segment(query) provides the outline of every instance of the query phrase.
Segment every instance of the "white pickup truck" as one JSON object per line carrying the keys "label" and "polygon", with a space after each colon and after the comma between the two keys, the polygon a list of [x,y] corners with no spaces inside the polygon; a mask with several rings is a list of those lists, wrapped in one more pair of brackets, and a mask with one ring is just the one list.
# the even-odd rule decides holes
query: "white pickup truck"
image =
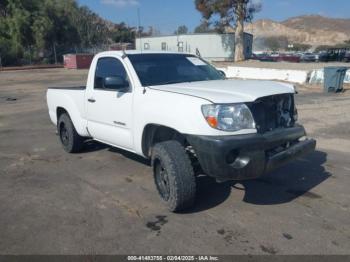
{"label": "white pickup truck", "polygon": [[218,181],[254,179],[289,161],[314,150],[316,145],[316,140],[306,138],[305,128],[297,124],[297,112],[294,101],[295,88],[290,84],[267,81],[241,80],[229,80],[219,71],[199,57],[188,54],[161,52],[143,52],[131,51],[125,52],[112,51],[101,53],[95,56],[91,64],[86,87],[82,88],[48,88],[47,99],[50,118],[57,128],[60,140],[65,150],[70,153],[79,152],[83,148],[84,140],[91,139],[135,153],[151,160],[156,187],[162,199],[171,211],[177,211],[193,206],[196,192],[196,175],[203,174],[213,177]]}

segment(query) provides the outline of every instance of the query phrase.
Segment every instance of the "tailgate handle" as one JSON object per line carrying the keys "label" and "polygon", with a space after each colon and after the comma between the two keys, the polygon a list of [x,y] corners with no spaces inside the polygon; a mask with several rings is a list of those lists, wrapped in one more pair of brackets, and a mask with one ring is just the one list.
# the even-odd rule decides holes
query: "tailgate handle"
{"label": "tailgate handle", "polygon": [[88,102],[93,103],[97,102],[96,101],[94,98],[90,98],[89,97]]}

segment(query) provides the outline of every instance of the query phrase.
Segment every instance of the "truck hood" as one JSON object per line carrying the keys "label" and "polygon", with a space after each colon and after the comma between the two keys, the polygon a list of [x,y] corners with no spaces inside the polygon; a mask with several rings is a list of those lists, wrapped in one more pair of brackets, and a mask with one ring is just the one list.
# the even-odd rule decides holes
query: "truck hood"
{"label": "truck hood", "polygon": [[214,103],[231,103],[252,102],[261,97],[286,93],[295,93],[293,85],[279,82],[255,80],[214,80],[210,81],[206,81],[190,82],[174,84],[155,86],[149,88],[165,91],[183,94],[202,98]]}

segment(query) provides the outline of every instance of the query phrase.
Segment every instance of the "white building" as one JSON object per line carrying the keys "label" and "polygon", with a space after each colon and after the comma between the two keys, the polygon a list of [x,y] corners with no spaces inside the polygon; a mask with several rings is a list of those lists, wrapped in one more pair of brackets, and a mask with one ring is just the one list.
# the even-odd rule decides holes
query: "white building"
{"label": "white building", "polygon": [[[210,61],[232,61],[234,58],[234,33],[217,34],[215,33],[204,33],[202,34],[188,34],[178,35],[160,36],[136,38],[136,44],[135,48],[138,50],[167,51],[172,51],[196,54],[200,53],[203,58]],[[246,57],[250,57],[252,53],[253,35],[246,33],[244,34],[245,42],[245,53]]]}

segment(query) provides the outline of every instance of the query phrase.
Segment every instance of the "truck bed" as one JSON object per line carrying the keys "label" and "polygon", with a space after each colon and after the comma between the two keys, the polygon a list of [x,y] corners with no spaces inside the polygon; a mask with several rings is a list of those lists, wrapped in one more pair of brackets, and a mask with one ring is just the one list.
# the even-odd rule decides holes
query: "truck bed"
{"label": "truck bed", "polygon": [[85,90],[86,88],[86,86],[74,86],[70,87],[48,87],[48,89],[52,89],[65,90]]}
{"label": "truck bed", "polygon": [[57,110],[61,107],[70,113],[70,117],[76,125],[76,129],[80,135],[84,136],[86,131],[85,116],[85,94],[86,86],[72,86],[70,87],[49,87],[47,90],[47,100],[50,118],[53,123],[57,126]]}

